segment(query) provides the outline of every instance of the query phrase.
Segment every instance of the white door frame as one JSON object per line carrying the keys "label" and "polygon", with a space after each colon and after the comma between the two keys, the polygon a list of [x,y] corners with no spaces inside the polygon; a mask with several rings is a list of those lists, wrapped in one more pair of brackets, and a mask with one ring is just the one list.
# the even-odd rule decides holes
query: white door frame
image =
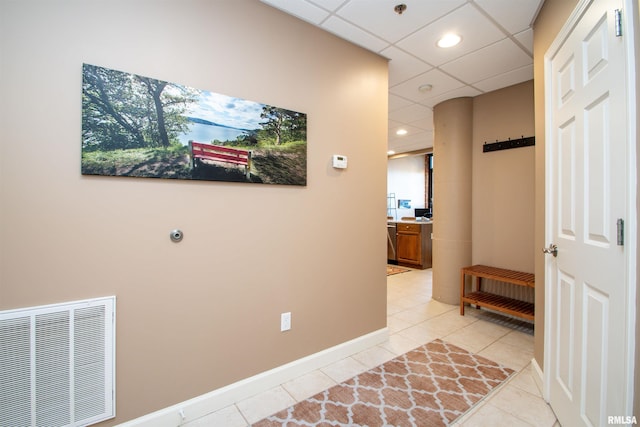
{"label": "white door frame", "polygon": [[[638,187],[637,158],[640,142],[638,138],[637,120],[639,96],[636,78],[636,60],[639,48],[636,44],[636,39],[640,34],[640,30],[637,26],[640,6],[637,0],[623,0],[624,7],[622,17],[623,36],[626,37],[626,55],[629,60],[626,68],[627,84],[629,94],[627,107],[628,111],[627,124],[628,139],[627,214],[625,224],[625,244],[628,258],[626,275],[628,286],[626,308],[628,316],[625,334],[627,347],[619,350],[624,353],[626,369],[628,376],[624,385],[625,405],[628,414],[632,414],[634,393],[636,317],[637,258],[638,232],[637,213],[638,205]],[[598,0],[580,0],[578,4],[548,50],[544,57],[545,71],[545,140],[550,141],[553,136],[550,124],[552,123],[550,103],[552,99],[551,92],[551,58],[560,48],[590,3]],[[551,262],[547,256],[545,262],[544,380],[543,391],[544,400],[549,401],[551,380],[550,359],[553,348],[550,331],[551,308],[547,297],[552,291],[549,282]],[[545,154],[545,228],[545,245],[552,243],[552,231],[549,226],[551,219],[549,206],[553,206],[549,200],[552,182],[547,175],[550,169],[550,150],[546,149]]]}

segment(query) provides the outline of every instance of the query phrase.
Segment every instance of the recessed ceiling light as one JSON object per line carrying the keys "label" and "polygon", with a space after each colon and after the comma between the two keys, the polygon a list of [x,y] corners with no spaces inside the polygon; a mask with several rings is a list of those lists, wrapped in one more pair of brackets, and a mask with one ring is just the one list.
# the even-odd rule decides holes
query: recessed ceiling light
{"label": "recessed ceiling light", "polygon": [[439,40],[438,39],[437,45],[442,48],[447,48],[452,47],[460,43],[462,37],[458,35],[453,33],[449,33],[445,35]]}
{"label": "recessed ceiling light", "polygon": [[391,150],[387,151],[388,156],[389,155],[392,155],[396,153],[394,152],[396,151]]}
{"label": "recessed ceiling light", "polygon": [[396,131],[396,134],[402,136],[402,135],[406,135],[408,133],[406,129],[400,129]]}
{"label": "recessed ceiling light", "polygon": [[419,85],[418,90],[421,92],[428,92],[432,90],[433,88],[434,87],[430,84],[424,84],[420,86]]}

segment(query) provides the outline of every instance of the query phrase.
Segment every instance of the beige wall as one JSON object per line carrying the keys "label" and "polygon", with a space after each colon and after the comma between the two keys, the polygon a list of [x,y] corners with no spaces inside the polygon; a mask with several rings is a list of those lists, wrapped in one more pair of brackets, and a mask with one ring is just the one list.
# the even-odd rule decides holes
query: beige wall
{"label": "beige wall", "polygon": [[534,136],[533,80],[517,85],[478,96],[473,99],[472,196],[472,263],[488,265],[528,272],[534,272],[533,240],[534,236],[534,146],[484,153],[482,147],[484,143]]}
{"label": "beige wall", "polygon": [[[117,423],[184,400],[376,330],[386,327],[385,220],[387,88],[387,62],[381,58],[253,0],[216,1],[100,0],[0,1],[0,130],[0,310],[111,295],[117,295]],[[81,71],[83,62],[112,68],[308,113],[308,183],[307,187],[85,176],[80,175],[81,121]],[[341,172],[331,167],[331,154],[349,155],[349,168]],[[279,332],[280,312],[292,311],[292,331]],[[185,238],[179,245],[168,240],[173,228],[183,229]]]}
{"label": "beige wall", "polygon": [[534,75],[535,125],[536,140],[535,153],[535,229],[534,248],[536,283],[542,285],[536,287],[536,293],[535,302],[536,306],[535,329],[534,357],[539,366],[543,368],[544,358],[544,276],[544,256],[540,249],[547,246],[545,239],[545,138],[544,55],[577,4],[578,0],[546,0],[534,24]]}
{"label": "beige wall", "polygon": [[[530,272],[534,270],[533,240],[534,234],[534,147],[527,147],[484,153],[482,147],[483,143],[534,136],[534,122],[533,80],[471,98],[461,98],[438,104],[434,110],[434,121],[436,128],[434,147],[435,164],[434,171],[434,298],[452,304],[459,302],[459,268],[472,264],[482,264]],[[521,298],[534,298],[518,289]],[[499,293],[505,284],[501,284],[494,291]]]}

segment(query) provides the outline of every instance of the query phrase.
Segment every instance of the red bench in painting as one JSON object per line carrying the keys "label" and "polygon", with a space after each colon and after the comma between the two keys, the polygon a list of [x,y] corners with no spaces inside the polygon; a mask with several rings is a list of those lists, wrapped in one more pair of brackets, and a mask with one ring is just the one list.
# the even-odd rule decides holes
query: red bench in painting
{"label": "red bench in painting", "polygon": [[245,174],[248,180],[250,178],[251,156],[251,152],[250,151],[221,146],[196,142],[197,141],[189,141],[192,163],[192,165],[195,169],[199,160],[204,160],[228,163],[243,166],[245,167]]}

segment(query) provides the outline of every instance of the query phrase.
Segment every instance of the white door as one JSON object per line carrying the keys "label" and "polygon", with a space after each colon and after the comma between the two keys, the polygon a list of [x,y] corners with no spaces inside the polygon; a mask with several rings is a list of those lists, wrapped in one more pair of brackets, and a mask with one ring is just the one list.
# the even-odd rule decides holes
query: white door
{"label": "white door", "polygon": [[628,112],[626,35],[616,36],[616,9],[622,10],[624,0],[585,0],[580,2],[571,18],[545,56],[546,90],[546,181],[546,224],[547,244],[557,244],[557,257],[550,254],[546,256],[545,366],[545,385],[549,401],[562,426],[600,426],[609,424],[610,416],[631,416],[633,370],[632,360],[635,312],[632,308],[634,294],[629,285],[629,248],[617,240],[617,222],[629,216],[629,190],[630,164],[628,159],[630,126]]}

